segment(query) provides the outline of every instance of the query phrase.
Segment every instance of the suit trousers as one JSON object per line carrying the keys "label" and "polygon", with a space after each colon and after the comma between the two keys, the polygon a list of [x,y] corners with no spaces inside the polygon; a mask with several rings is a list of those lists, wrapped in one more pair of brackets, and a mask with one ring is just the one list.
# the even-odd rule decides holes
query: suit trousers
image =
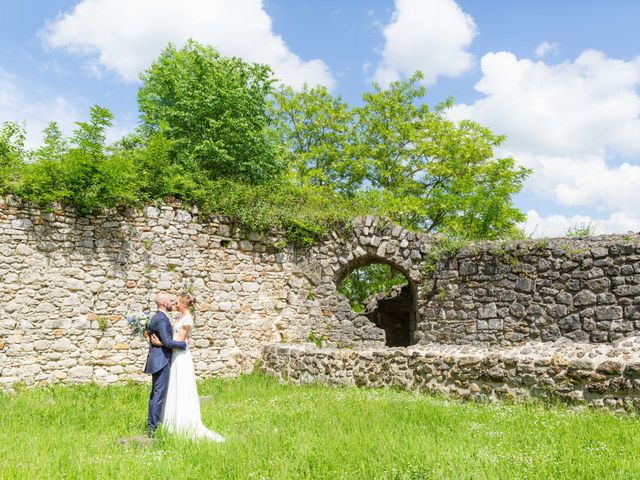
{"label": "suit trousers", "polygon": [[152,375],[152,387],[149,400],[148,413],[148,427],[149,433],[154,433],[157,428],[163,409],[169,382],[171,363],[169,362],[161,369]]}

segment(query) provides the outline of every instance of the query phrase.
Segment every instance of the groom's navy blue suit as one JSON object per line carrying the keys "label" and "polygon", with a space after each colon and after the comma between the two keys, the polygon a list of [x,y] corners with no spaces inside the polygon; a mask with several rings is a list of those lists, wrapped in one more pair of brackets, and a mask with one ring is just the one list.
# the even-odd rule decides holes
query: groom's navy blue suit
{"label": "groom's navy blue suit", "polygon": [[164,346],[155,346],[150,343],[149,350],[144,372],[148,374],[152,374],[152,388],[149,401],[148,414],[148,429],[152,433],[156,430],[162,411],[167,391],[171,362],[172,349],[186,349],[186,342],[173,341],[173,334],[170,320],[164,312],[157,311],[150,321],[149,331],[150,335],[155,333],[157,337],[161,340]]}

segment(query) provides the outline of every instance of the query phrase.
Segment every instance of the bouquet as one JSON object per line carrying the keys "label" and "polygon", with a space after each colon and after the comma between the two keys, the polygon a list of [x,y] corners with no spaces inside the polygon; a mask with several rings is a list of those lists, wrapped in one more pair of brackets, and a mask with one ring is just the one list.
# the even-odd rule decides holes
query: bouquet
{"label": "bouquet", "polygon": [[136,315],[129,316],[127,320],[129,325],[131,329],[131,337],[145,337],[145,332],[149,332],[150,322],[150,316],[148,312],[143,312],[143,313]]}

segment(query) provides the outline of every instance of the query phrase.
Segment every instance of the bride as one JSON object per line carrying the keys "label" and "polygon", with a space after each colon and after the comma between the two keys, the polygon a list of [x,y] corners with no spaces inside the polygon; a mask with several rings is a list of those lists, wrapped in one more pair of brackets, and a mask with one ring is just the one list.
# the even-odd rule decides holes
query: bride
{"label": "bride", "polygon": [[[202,422],[196,380],[191,352],[188,347],[184,350],[173,349],[172,353],[170,374],[161,422],[168,431],[172,433],[184,434],[192,438],[203,438],[217,442],[224,442],[224,437],[206,428]],[[194,326],[193,318],[189,309],[195,305],[195,298],[187,293],[182,293],[177,297],[176,306],[180,314],[180,318],[173,328],[174,340],[181,341],[187,341]],[[154,345],[162,346],[162,342],[153,334],[151,340]]]}

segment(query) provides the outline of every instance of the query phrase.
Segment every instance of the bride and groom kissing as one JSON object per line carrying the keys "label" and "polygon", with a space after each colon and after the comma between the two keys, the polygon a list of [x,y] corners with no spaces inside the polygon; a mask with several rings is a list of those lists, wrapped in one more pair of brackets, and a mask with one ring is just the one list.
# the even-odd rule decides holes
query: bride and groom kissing
{"label": "bride and groom kissing", "polygon": [[[192,438],[200,438],[223,443],[223,437],[205,427],[201,419],[200,406],[192,357],[187,341],[195,325],[190,310],[195,304],[195,298],[187,293],[183,293],[174,298],[168,293],[162,292],[157,294],[155,300],[157,311],[150,321],[148,329],[149,351],[144,372],[152,375],[152,385],[148,410],[148,433],[153,436],[160,423],[170,433],[182,434]],[[179,320],[172,326],[168,313],[176,309],[179,313]]]}

